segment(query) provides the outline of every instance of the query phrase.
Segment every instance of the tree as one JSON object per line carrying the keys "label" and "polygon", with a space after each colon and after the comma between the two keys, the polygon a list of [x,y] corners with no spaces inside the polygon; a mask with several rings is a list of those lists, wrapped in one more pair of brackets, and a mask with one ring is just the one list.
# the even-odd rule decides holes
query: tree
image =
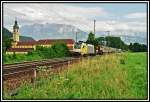
{"label": "tree", "polygon": [[129,48],[131,51],[136,52],[146,52],[147,50],[147,46],[143,44],[135,43],[131,44],[133,43],[130,43]]}
{"label": "tree", "polygon": [[96,38],[96,39],[98,43],[98,44],[103,45],[105,45],[105,37],[100,37]]}
{"label": "tree", "polygon": [[4,53],[9,47],[10,49],[11,45],[12,39],[8,38],[9,37],[4,37],[3,42],[3,49]]}
{"label": "tree", "polygon": [[110,47],[122,49],[127,50],[128,49],[128,45],[127,45],[122,41],[120,37],[108,36],[104,37],[95,38],[98,40],[98,44],[103,45],[109,46]]}
{"label": "tree", "polygon": [[11,33],[7,30],[3,28],[2,33],[3,42],[2,45],[2,49],[3,53],[5,53],[7,49],[11,47],[12,38],[11,34],[8,33]]}
{"label": "tree", "polygon": [[86,43],[91,44],[95,46],[99,45],[98,44],[98,40],[96,39],[95,38],[95,33],[94,35],[91,31],[88,36],[88,38],[86,42]]}
{"label": "tree", "polygon": [[88,36],[88,38],[86,42],[89,44],[94,44],[95,36],[91,31]]}
{"label": "tree", "polygon": [[124,50],[126,49],[127,51],[128,47],[123,41],[122,41],[120,37],[107,36],[105,37],[107,44],[107,46],[115,48],[125,49]]}

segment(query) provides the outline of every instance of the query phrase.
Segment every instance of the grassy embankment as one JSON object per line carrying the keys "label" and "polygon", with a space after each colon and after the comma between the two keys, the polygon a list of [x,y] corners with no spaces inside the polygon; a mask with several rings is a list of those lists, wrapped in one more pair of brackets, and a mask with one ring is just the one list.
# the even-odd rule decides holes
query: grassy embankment
{"label": "grassy embankment", "polygon": [[80,63],[72,65],[67,69],[62,72],[58,73],[60,74],[49,75],[49,77],[43,78],[42,77],[38,79],[39,81],[34,87],[30,84],[27,84],[23,85],[17,95],[12,97],[5,93],[4,97],[8,99],[146,99],[147,97],[147,64],[146,53],[123,53],[121,54],[114,54],[94,57],[92,60],[87,59],[80,62]]}

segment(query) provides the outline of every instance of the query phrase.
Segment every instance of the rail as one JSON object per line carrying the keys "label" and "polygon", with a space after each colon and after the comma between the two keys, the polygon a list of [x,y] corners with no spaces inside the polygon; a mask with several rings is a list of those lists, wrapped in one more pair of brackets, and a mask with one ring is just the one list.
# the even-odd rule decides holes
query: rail
{"label": "rail", "polygon": [[35,61],[31,61],[19,63],[11,64],[4,64],[3,67],[3,71],[2,69],[3,73],[3,79],[5,80],[12,77],[12,75],[14,75],[25,72],[29,71],[33,71],[36,70],[41,66],[52,66],[49,68],[53,68],[62,67],[64,65],[68,65],[72,63],[74,62],[72,61],[76,61],[80,59],[79,58],[68,57],[64,58],[58,58],[50,59],[44,60],[46,59],[38,61],[37,60]]}

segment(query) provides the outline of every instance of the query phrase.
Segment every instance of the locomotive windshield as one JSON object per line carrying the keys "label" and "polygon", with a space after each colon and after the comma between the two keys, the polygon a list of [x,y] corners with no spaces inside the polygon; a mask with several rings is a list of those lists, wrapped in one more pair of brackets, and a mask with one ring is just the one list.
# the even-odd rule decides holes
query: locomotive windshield
{"label": "locomotive windshield", "polygon": [[81,47],[81,43],[75,43],[74,48],[76,49],[80,49]]}

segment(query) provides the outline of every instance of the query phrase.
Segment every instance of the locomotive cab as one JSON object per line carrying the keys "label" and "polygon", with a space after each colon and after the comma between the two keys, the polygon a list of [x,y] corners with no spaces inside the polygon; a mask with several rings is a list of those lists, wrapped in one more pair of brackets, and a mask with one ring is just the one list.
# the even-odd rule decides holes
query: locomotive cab
{"label": "locomotive cab", "polygon": [[89,55],[94,55],[95,54],[94,45],[89,44],[82,42],[76,42],[74,45],[74,51],[73,49],[74,55],[80,55],[84,56]]}
{"label": "locomotive cab", "polygon": [[74,54],[75,54],[78,55],[76,54],[82,55],[86,55],[87,53],[87,44],[85,43],[76,42],[74,45],[74,51],[73,49]]}

